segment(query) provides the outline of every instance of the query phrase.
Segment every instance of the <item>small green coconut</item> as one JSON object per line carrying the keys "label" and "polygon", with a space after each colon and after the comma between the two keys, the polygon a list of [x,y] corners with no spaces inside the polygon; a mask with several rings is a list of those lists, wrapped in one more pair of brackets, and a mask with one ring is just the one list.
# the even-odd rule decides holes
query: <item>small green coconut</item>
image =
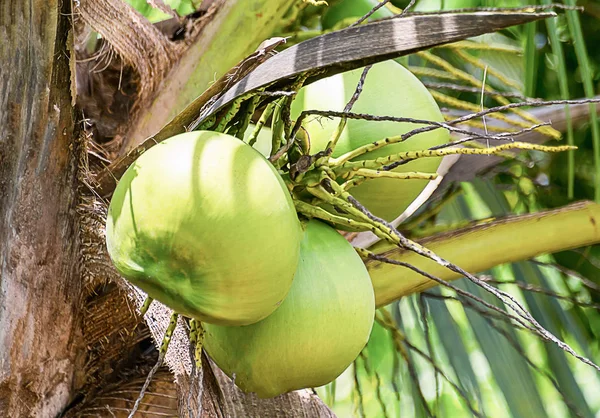
{"label": "small green coconut", "polygon": [[301,245],[300,260],[291,290],[281,306],[270,316],[255,324],[239,327],[205,325],[206,334],[204,346],[211,357],[222,370],[231,377],[235,376],[235,383],[244,391],[257,393],[259,397],[273,397],[293,390],[324,385],[338,377],[355,359],[366,344],[373,324],[375,305],[372,284],[365,266],[350,244],[332,228],[319,221],[311,220],[307,225]]}
{"label": "small green coconut", "polygon": [[177,312],[202,321],[219,324],[240,325],[257,322],[272,313],[289,291],[297,267],[302,230],[291,198],[282,180],[274,168],[260,153],[234,137],[214,132],[198,131],[175,136],[155,146],[143,154],[129,168],[119,182],[109,206],[106,233],[106,242],[111,259],[119,272],[132,283]]}
{"label": "small green coconut", "polygon": [[[353,108],[353,112],[384,116],[402,117],[439,122],[445,121],[435,101],[422,83],[409,71],[394,61],[390,60],[373,65],[366,78],[363,91]],[[403,180],[384,178],[371,179],[349,191],[374,214],[390,221],[402,213],[427,185],[428,180],[417,179]],[[320,80],[303,88],[293,106],[293,114],[297,117],[302,110],[312,109],[342,111],[352,96],[364,69],[358,69]],[[349,119],[332,156],[337,157],[362,146],[388,137],[401,135],[422,126],[414,123],[381,122]],[[449,133],[442,128],[433,131],[421,133],[410,138],[404,142],[396,143],[362,155],[356,160],[373,159],[401,152],[425,149],[449,142]],[[318,118],[314,116],[308,116],[303,125],[309,131],[312,154],[324,149],[339,123],[339,119]],[[409,162],[393,170],[397,172],[406,172],[417,171],[435,174],[442,158],[426,158]]]}

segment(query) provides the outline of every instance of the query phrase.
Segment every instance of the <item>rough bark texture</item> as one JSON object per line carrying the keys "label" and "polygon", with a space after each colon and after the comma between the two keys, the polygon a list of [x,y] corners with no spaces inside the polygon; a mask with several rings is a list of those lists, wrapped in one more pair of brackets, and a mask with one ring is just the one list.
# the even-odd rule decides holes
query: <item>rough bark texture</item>
{"label": "rough bark texture", "polygon": [[70,2],[54,0],[3,1],[0,6],[0,150],[0,408],[1,416],[14,417],[28,416],[55,417],[70,402],[71,389],[77,382],[81,350],[77,346],[78,312],[80,286],[76,262],[78,250],[76,204],[78,149],[74,133],[75,126],[70,94],[70,55],[67,42],[70,18]]}
{"label": "rough bark texture", "polygon": [[213,364],[211,364],[215,377],[219,383],[222,394],[222,408],[228,417],[276,418],[280,417],[305,418],[311,418],[315,417],[326,418],[335,418],[335,416],[320,400],[316,395],[307,390],[301,390],[279,396],[270,400],[266,400],[260,399],[253,395],[244,394],[240,389],[236,387],[224,373]]}
{"label": "rough bark texture", "polygon": [[[77,9],[83,19],[92,27],[101,34],[106,41],[114,48],[123,61],[135,69],[140,79],[140,85],[138,93],[138,100],[142,100],[156,89],[165,74],[169,69],[176,54],[176,47],[154,26],[143,16],[125,2],[121,0],[104,0],[100,1],[88,0],[81,0]],[[119,24],[126,21],[127,25]]]}

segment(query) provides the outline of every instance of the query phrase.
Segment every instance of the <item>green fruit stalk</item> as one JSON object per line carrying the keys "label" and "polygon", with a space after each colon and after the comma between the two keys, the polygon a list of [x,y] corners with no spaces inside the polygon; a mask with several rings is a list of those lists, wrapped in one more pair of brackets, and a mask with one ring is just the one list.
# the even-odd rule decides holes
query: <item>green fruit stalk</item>
{"label": "green fruit stalk", "polygon": [[233,325],[251,324],[265,318],[281,303],[289,290],[297,267],[302,230],[289,194],[277,171],[258,152],[234,137],[214,132],[198,131],[178,135],[158,144],[143,154],[131,165],[118,184],[109,207],[106,234],[107,247],[114,265],[123,276],[150,296],[184,315],[211,323]]}
{"label": "green fruit stalk", "polygon": [[[256,141],[253,145],[253,148],[260,152],[267,159],[270,155],[272,147],[272,131],[268,126],[263,126],[258,135]],[[244,142],[248,143],[250,137],[256,125],[250,123],[244,135]]]}
{"label": "green fruit stalk", "polygon": [[205,325],[206,334],[204,346],[210,356],[223,371],[231,377],[235,374],[235,382],[244,391],[257,393],[259,397],[271,397],[297,389],[320,386],[329,383],[341,374],[355,359],[368,341],[374,318],[374,294],[370,278],[360,258],[349,243],[333,229],[320,221],[310,220],[307,225],[301,245],[300,260],[291,290],[281,306],[270,316],[259,322],[248,326],[232,327]]}
{"label": "green fruit stalk", "polygon": [[[401,117],[440,122],[445,121],[435,101],[420,81],[404,67],[394,61],[386,61],[374,65],[367,75],[362,93],[352,109],[353,112],[376,115]],[[374,214],[390,221],[402,213],[427,185],[428,180],[417,179],[403,180],[384,178],[377,178],[365,182],[351,189],[351,193]],[[363,70],[358,69],[321,80],[302,88],[293,104],[293,114],[297,117],[301,111],[309,109],[342,111],[354,93]],[[349,119],[333,153],[333,158],[383,138],[401,135],[423,125],[409,123],[384,122]],[[448,142],[450,136],[446,130],[438,129],[410,137],[404,142],[389,145],[358,157],[358,160],[372,159],[406,151],[421,150]],[[312,154],[324,149],[339,123],[339,119],[318,118],[313,116],[308,116],[303,124],[310,136]],[[435,173],[442,158],[424,158],[399,166],[394,172],[417,172]]]}

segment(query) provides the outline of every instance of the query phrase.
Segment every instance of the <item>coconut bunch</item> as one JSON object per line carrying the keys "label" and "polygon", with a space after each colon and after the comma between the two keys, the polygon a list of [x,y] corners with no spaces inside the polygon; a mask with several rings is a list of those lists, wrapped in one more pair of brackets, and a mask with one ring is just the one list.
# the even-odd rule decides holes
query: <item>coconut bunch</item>
{"label": "coconut bunch", "polygon": [[[147,150],[129,167],[117,185],[109,207],[106,231],[107,249],[120,274],[149,295],[142,314],[154,298],[189,319],[190,342],[195,345],[196,366],[201,366],[201,349],[243,390],[267,398],[298,389],[325,385],[339,376],[359,355],[369,338],[375,315],[375,290],[362,260],[378,256],[365,249],[354,248],[338,231],[370,231],[382,240],[447,265],[435,254],[401,235],[390,222],[401,215],[435,177],[443,156],[454,154],[492,154],[516,148],[561,151],[569,147],[546,147],[515,142],[493,148],[458,148],[450,140],[448,129],[466,132],[445,123],[439,107],[424,85],[398,62],[390,60],[309,83],[310,73],[297,76],[278,91],[252,91],[241,95],[209,116],[204,114],[195,131],[171,137]],[[323,28],[332,28],[369,11],[377,2],[366,0],[349,3],[344,1],[323,16]],[[174,315],[159,353],[163,354],[177,321]],[[388,12],[383,7],[372,17],[384,17]]]}
{"label": "coconut bunch", "polygon": [[[401,215],[433,178],[444,154],[494,154],[507,146],[482,149],[453,147],[438,105],[421,82],[404,67],[392,60],[340,74],[303,86],[307,77],[300,77],[286,94],[245,96],[203,122],[199,130],[175,136],[147,150],[128,169],[117,186],[110,205],[107,222],[107,247],[114,265],[126,279],[179,314],[190,318],[190,341],[196,345],[196,364],[201,367],[201,347],[242,390],[256,393],[261,397],[271,397],[297,389],[324,385],[335,379],[354,361],[368,341],[374,318],[375,302],[373,287],[362,259],[377,256],[365,249],[354,249],[337,230],[370,231],[385,241],[435,260],[435,254],[401,235],[389,222]],[[508,147],[560,151],[561,147],[553,148],[513,142]],[[165,338],[167,344],[177,320],[173,320]]]}
{"label": "coconut bunch", "polygon": [[[306,117],[305,110],[342,111],[354,95],[358,84],[363,89],[352,110],[359,113],[395,115],[422,120],[443,121],[439,108],[424,86],[410,72],[393,60],[374,65],[365,79],[362,69],[337,75],[299,89],[297,96],[286,96],[266,104],[256,126],[231,118],[222,131],[204,130],[177,135],[151,148],[134,162],[121,179],[111,201],[107,222],[107,246],[111,259],[122,276],[179,314],[193,319],[193,338],[241,389],[269,398],[296,389],[325,385],[336,378],[353,362],[369,339],[375,308],[373,286],[360,256],[336,229],[372,230],[374,221],[348,205],[350,196],[377,216],[389,221],[399,215],[423,189],[438,167],[441,158],[416,159],[387,172],[372,168],[379,159],[393,164],[395,156],[448,142],[448,131],[439,129],[421,133],[406,141],[397,139],[420,125],[356,119],[338,121],[333,118]],[[263,126],[270,120],[272,129]]]}

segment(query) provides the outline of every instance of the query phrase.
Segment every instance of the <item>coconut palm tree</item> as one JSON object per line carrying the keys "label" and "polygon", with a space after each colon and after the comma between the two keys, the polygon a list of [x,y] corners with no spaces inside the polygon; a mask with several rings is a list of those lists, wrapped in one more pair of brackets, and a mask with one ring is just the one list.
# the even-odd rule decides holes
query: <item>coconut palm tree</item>
{"label": "coconut palm tree", "polygon": [[[349,43],[333,31],[328,38],[319,38],[326,5],[316,1],[260,0],[250,2],[217,0],[163,1],[81,0],[74,2],[15,2],[4,4],[0,15],[4,36],[0,52],[2,82],[0,111],[1,269],[0,410],[7,416],[129,416],[134,408],[140,416],[335,416],[322,397],[342,413],[351,406],[340,397],[340,387],[350,377],[355,411],[371,416],[393,415],[411,399],[411,414],[429,416],[458,404],[468,413],[495,415],[506,404],[514,417],[547,414],[545,402],[557,393],[563,397],[555,403],[567,413],[591,417],[594,406],[581,381],[598,380],[561,353],[560,348],[581,357],[597,358],[594,314],[525,294],[515,307],[526,305],[534,316],[524,313],[519,323],[550,343],[531,349],[531,337],[513,329],[509,297],[489,285],[501,279],[518,290],[551,290],[570,304],[594,306],[594,283],[581,279],[591,301],[572,298],[573,284],[562,293],[548,285],[549,277],[580,278],[581,258],[566,257],[572,269],[548,272],[557,262],[549,258],[492,271],[492,278],[471,275],[503,264],[588,246],[599,241],[600,206],[588,202],[546,210],[527,180],[547,172],[504,170],[504,181],[517,191],[501,195],[489,181],[463,186],[460,198],[449,186],[500,163],[496,157],[477,167],[466,157],[438,177],[436,194],[423,194],[421,209],[408,213],[398,229],[464,270],[448,269],[364,233],[346,237],[369,251],[365,259],[374,285],[379,313],[371,341],[346,377],[327,389],[297,391],[269,400],[242,393],[206,356],[200,370],[191,361],[187,322],[180,318],[168,351],[157,349],[169,324],[170,310],[155,302],[143,318],[140,312],[146,297],[116,274],[103,244],[106,209],[115,181],[132,160],[150,146],[203,120],[240,92],[232,87],[247,74],[258,76],[261,62],[274,64],[277,89],[288,88],[297,76],[319,67],[328,75],[389,58],[549,16],[520,14],[484,17],[488,25],[473,29],[468,20],[484,18],[441,16],[456,27],[430,28],[435,37],[404,33],[409,45],[382,42],[387,52],[376,54],[363,47],[356,56],[335,56],[335,46]],[[510,96],[496,63],[481,44],[472,56],[451,57],[462,52],[454,47],[423,53],[406,62],[443,99],[473,102],[474,89],[461,91],[436,81],[430,64],[447,62],[452,74],[476,74],[482,61],[490,76],[490,94],[501,106]],[[555,129],[568,131],[594,113],[586,102],[566,113],[563,107],[540,107],[537,120],[552,115]],[[472,355],[483,353],[494,377],[492,393],[480,383],[487,377],[474,367]],[[321,44],[295,56],[296,73],[287,73],[276,66],[305,46]],[[538,143],[557,133],[542,125],[542,135],[523,129],[521,139]],[[473,280],[449,292],[430,288],[468,275]],[[426,392],[421,372],[436,377],[438,398]],[[516,212],[520,215],[483,222],[482,218]],[[292,35],[285,46],[278,38],[261,45],[266,38]],[[530,362],[532,354],[545,356],[548,362]],[[505,128],[511,119],[487,120]],[[468,336],[476,336],[478,347],[468,347]],[[376,35],[366,25],[361,39]],[[339,19],[332,29],[341,28],[351,22]],[[495,48],[508,56],[512,45]],[[431,22],[428,17],[412,16],[413,21]],[[327,58],[320,62],[313,57],[315,50]],[[467,220],[480,220],[476,225],[459,225]],[[453,224],[441,234],[435,234],[444,224]],[[292,44],[311,38],[314,44]],[[457,300],[462,304],[458,313],[452,304]],[[396,19],[386,30],[398,28]]]}

